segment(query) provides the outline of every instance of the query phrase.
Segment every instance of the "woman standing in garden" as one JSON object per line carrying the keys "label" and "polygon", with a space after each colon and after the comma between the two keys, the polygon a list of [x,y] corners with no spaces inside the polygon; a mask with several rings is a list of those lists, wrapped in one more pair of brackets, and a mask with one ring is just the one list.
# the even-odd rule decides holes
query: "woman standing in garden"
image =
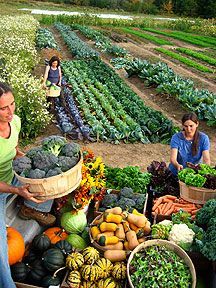
{"label": "woman standing in garden", "polygon": [[15,106],[14,96],[10,87],[4,83],[0,82],[0,244],[0,288],[14,288],[16,287],[11,277],[9,264],[8,261],[7,236],[5,219],[6,201],[7,197],[12,194],[18,194],[24,198],[24,204],[21,208],[19,216],[25,219],[33,219],[42,225],[52,225],[55,221],[55,217],[47,212],[51,210],[53,200],[43,202],[36,199],[39,193],[30,193],[28,190],[28,185],[21,186],[17,179],[14,176],[12,168],[12,163],[13,159],[24,155],[18,148],[18,138],[21,124],[20,119],[17,115],[14,114]]}
{"label": "woman standing in garden", "polygon": [[187,161],[194,164],[198,164],[202,161],[206,164],[210,164],[210,152],[209,154],[210,144],[209,137],[204,133],[198,131],[199,122],[196,113],[186,113],[182,118],[183,131],[174,134],[171,140],[171,145],[170,143],[171,148],[170,163],[169,168],[175,176],[181,170],[186,167]]}

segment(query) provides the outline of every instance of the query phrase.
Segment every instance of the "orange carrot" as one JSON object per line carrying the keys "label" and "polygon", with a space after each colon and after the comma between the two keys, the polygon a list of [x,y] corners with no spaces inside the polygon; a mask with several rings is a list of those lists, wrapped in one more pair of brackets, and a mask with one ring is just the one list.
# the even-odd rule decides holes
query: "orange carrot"
{"label": "orange carrot", "polygon": [[169,201],[168,203],[167,201],[167,204],[163,211],[163,214],[166,215],[166,212],[172,207],[173,203],[173,201]]}
{"label": "orange carrot", "polygon": [[161,214],[164,215],[164,212],[166,208],[167,204],[168,203],[164,203],[162,208],[161,209]]}
{"label": "orange carrot", "polygon": [[165,215],[167,216],[171,215],[174,211],[175,207],[172,205],[169,210],[166,211]]}
{"label": "orange carrot", "polygon": [[197,215],[192,215],[191,218],[193,220],[195,220],[196,216]]}
{"label": "orange carrot", "polygon": [[170,195],[165,195],[164,197],[170,200],[176,200],[178,198],[176,196]]}
{"label": "orange carrot", "polygon": [[152,211],[156,211],[155,210],[162,202],[163,200],[160,196],[160,199],[159,197],[152,208]]}
{"label": "orange carrot", "polygon": [[195,215],[200,209],[201,208],[193,210],[191,212],[192,215]]}

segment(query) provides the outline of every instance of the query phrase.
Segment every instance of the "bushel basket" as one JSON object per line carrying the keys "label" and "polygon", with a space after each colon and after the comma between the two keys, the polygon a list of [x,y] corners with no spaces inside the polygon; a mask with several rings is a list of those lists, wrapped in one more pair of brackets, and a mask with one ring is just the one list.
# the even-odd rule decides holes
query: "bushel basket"
{"label": "bushel basket", "polygon": [[180,181],[179,180],[180,192],[181,197],[187,201],[197,204],[203,204],[210,199],[212,199],[216,198],[216,190],[209,189],[200,187],[187,186],[184,182]]}
{"label": "bushel basket", "polygon": [[26,178],[19,175],[15,172],[14,171],[15,175],[19,181],[23,184],[28,184],[29,186],[29,191],[33,193],[39,192],[43,194],[40,196],[35,197],[40,200],[47,200],[61,197],[66,195],[70,193],[76,189],[79,185],[82,179],[82,164],[83,160],[81,152],[80,154],[80,159],[78,163],[73,167],[67,171],[55,176],[50,177],[41,179],[36,179]]}

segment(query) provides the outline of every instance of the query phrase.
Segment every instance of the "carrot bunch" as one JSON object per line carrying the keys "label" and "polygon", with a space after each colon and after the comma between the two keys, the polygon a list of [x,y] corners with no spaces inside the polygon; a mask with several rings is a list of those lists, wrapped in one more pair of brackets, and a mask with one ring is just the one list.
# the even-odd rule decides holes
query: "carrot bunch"
{"label": "carrot bunch", "polygon": [[168,216],[172,215],[171,214],[179,212],[181,210],[183,210],[191,214],[192,218],[193,219],[194,219],[196,214],[202,206],[201,205],[192,203],[185,200],[181,198],[177,198],[176,196],[170,195],[164,195],[166,196],[162,196],[154,200],[154,204],[152,208],[152,213],[153,215],[158,214]]}

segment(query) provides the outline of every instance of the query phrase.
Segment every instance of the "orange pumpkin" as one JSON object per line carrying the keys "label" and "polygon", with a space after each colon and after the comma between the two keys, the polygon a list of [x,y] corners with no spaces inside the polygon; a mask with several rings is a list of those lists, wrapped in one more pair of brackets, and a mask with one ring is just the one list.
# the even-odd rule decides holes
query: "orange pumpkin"
{"label": "orange pumpkin", "polygon": [[44,234],[48,236],[52,244],[56,244],[57,242],[61,240],[65,240],[66,239],[68,235],[65,231],[65,230],[59,227],[50,227],[52,228],[48,228],[45,232],[44,230]]}
{"label": "orange pumpkin", "polygon": [[12,265],[22,260],[23,257],[25,252],[25,245],[24,240],[22,236],[15,228],[11,227],[7,227],[7,237],[8,249],[8,253],[9,265]]}

